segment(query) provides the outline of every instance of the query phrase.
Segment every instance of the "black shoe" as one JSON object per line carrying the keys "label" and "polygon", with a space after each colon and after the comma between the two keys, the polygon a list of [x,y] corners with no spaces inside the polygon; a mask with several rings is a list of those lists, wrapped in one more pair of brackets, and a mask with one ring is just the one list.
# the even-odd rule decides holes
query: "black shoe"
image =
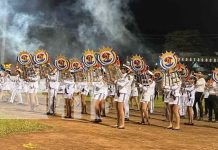
{"label": "black shoe", "polygon": [[51,113],[49,112],[47,112],[46,115],[51,115]]}
{"label": "black shoe", "polygon": [[129,121],[129,118],[125,118],[125,121]]}
{"label": "black shoe", "polygon": [[99,123],[100,121],[100,119],[95,119],[94,121],[95,123]]}
{"label": "black shoe", "polygon": [[18,105],[24,105],[24,103],[18,103]]}
{"label": "black shoe", "polygon": [[181,119],[185,119],[185,116],[180,116]]}

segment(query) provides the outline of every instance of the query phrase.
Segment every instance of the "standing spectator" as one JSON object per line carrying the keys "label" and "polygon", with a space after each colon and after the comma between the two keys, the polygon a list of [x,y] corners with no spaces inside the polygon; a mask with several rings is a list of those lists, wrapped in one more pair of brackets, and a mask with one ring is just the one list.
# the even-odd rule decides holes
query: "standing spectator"
{"label": "standing spectator", "polygon": [[209,90],[208,105],[209,110],[208,121],[211,122],[212,122],[213,110],[215,114],[215,121],[218,121],[218,105],[216,104],[218,104],[217,100],[218,102],[217,89],[218,87],[216,82],[211,79],[210,79],[207,85],[207,86]]}
{"label": "standing spectator", "polygon": [[194,119],[197,119],[197,114],[196,105],[198,102],[198,106],[200,111],[200,118],[199,116],[198,120],[203,120],[203,111],[202,100],[205,87],[206,82],[204,78],[203,77],[204,75],[200,72],[199,72],[194,75],[197,77],[197,81],[195,85],[195,91],[196,91],[195,95],[195,99],[193,107],[194,115]]}

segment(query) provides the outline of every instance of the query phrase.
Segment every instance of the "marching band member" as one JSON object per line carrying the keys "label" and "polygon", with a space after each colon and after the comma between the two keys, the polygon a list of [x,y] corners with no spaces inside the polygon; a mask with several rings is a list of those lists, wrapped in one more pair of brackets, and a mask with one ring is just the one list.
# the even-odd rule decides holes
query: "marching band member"
{"label": "marching band member", "polygon": [[28,92],[29,92],[29,83],[28,79],[23,79],[23,85],[21,86],[23,86],[22,90],[22,94],[25,95],[26,102],[29,106],[30,102],[30,97],[28,96],[30,96]]}
{"label": "marching band member", "polygon": [[105,90],[104,88],[105,84],[103,80],[103,77],[100,72],[100,75],[98,77],[97,82],[95,82],[93,83],[94,89],[94,94],[95,110],[95,121],[96,123],[101,122],[102,122],[101,116],[102,108],[102,102],[105,96]]}
{"label": "marching band member", "polygon": [[170,89],[171,82],[170,75],[169,73],[165,73],[164,76],[162,84],[163,83],[162,87],[163,85],[163,100],[165,104],[165,115],[167,120],[169,120],[169,114],[170,116],[169,107],[169,102],[171,98],[171,87]]}
{"label": "marching band member", "polygon": [[131,75],[131,71],[130,67],[125,65],[127,70],[127,72],[128,84],[126,84],[127,92],[128,90],[127,95],[124,102],[125,116],[125,121],[129,121],[129,99],[131,95],[131,91],[132,83],[134,79],[134,77],[135,76]]}
{"label": "marching band member", "polygon": [[181,87],[180,94],[181,92],[180,101],[180,116],[181,118],[185,118],[186,112],[186,107],[188,106],[185,105],[186,101],[188,95],[187,94],[186,87],[188,83],[187,81],[183,80]]}
{"label": "marching band member", "polygon": [[209,90],[209,85],[208,87],[210,80],[211,79],[207,80],[204,91],[203,96],[204,94],[205,108],[205,115],[208,115],[209,109],[208,104]]}
{"label": "marching band member", "polygon": [[[181,86],[181,82],[179,78],[175,75],[176,74],[172,72],[171,75],[172,84],[170,88],[171,90],[171,98],[169,100],[170,118],[169,116],[170,121],[169,122],[169,126],[166,128],[170,129],[179,130],[180,128],[180,123],[179,106],[180,90]],[[176,125],[177,126],[173,127],[173,119],[174,115],[176,119]]]}
{"label": "marching band member", "polygon": [[59,84],[60,84],[58,80],[59,78],[59,74],[56,68],[54,67],[53,67],[49,75],[48,76],[48,87],[49,85],[48,90],[48,110],[47,115],[55,115],[56,102],[57,94],[59,88]]}
{"label": "marching band member", "polygon": [[103,79],[104,83],[103,81],[104,85],[102,90],[104,91],[104,96],[102,100],[101,106],[102,112],[102,117],[106,117],[106,100],[108,93],[108,85],[106,80],[104,79],[106,79],[106,75],[104,71],[103,73],[104,75]]}
{"label": "marching band member", "polygon": [[4,71],[3,79],[4,77],[4,79],[2,87],[2,99],[7,101],[8,103],[10,99],[9,97],[8,99],[8,95],[11,95],[11,82],[10,78],[11,74],[10,76],[11,70],[8,69]]}
{"label": "marching band member", "polygon": [[3,95],[3,88],[5,80],[4,77],[4,71],[2,70],[0,70],[0,101],[2,101]]}
{"label": "marching band member", "polygon": [[39,73],[33,70],[31,73],[32,74],[28,77],[29,85],[29,90],[30,106],[30,111],[34,111],[36,104],[36,96],[38,91],[39,85],[39,76],[37,74]]}
{"label": "marching band member", "polygon": [[142,89],[142,96],[140,100],[140,106],[141,116],[141,120],[140,124],[144,125],[145,123],[145,118],[146,120],[148,125],[150,125],[149,118],[149,112],[148,114],[149,108],[149,103],[151,99],[151,93],[154,86],[153,81],[150,79],[149,78],[147,82],[147,79],[143,79],[142,84],[140,84],[140,86]]}
{"label": "marching band member", "polygon": [[128,96],[128,91],[129,93],[127,86],[128,83],[129,85],[129,79],[127,74],[126,67],[122,66],[124,67],[121,67],[122,77],[119,79],[115,81],[117,93],[116,93],[117,95],[115,97],[115,103],[117,111],[117,125],[113,126],[116,127],[119,129],[123,129],[125,128],[125,124],[124,119],[125,121],[124,103],[127,100]]}
{"label": "marching band member", "polygon": [[153,78],[153,73],[148,70],[148,71],[150,75],[150,81],[151,83],[149,87],[150,97],[150,106],[149,104],[150,108],[149,106],[150,110],[150,113],[153,113],[154,111],[154,103],[155,89],[156,84]]}
{"label": "marching band member", "polygon": [[194,119],[197,119],[197,114],[196,105],[198,102],[198,106],[200,110],[200,118],[199,116],[198,120],[203,120],[203,111],[202,100],[205,87],[206,83],[205,79],[203,77],[204,75],[200,72],[195,74],[197,78],[197,81],[195,85],[195,91],[196,91],[195,95],[195,99],[193,107],[194,113]]}
{"label": "marching band member", "polygon": [[64,96],[65,100],[66,110],[66,114],[65,118],[72,118],[71,115],[72,109],[71,109],[73,97],[74,92],[76,88],[76,85],[74,81],[73,76],[69,75],[65,77],[64,82],[63,80],[65,87],[64,85],[65,89]]}
{"label": "marching band member", "polygon": [[23,104],[22,93],[21,95],[22,89],[22,82],[23,82],[21,78],[20,77],[19,73],[21,73],[20,69],[19,71],[18,69],[15,74],[12,76],[10,76],[10,78],[12,82],[13,83],[11,89],[12,89],[11,98],[10,96],[10,101],[8,102],[13,103],[14,103],[16,96],[18,96],[19,100],[18,104]]}
{"label": "marching band member", "polygon": [[[37,66],[36,64],[34,69],[36,73],[36,78],[38,79],[37,83],[38,81],[38,90],[39,88],[40,75],[39,72],[40,72],[38,64]],[[35,102],[36,106],[39,106],[39,102],[37,92],[35,95]]]}
{"label": "marching band member", "polygon": [[194,81],[193,79],[189,79],[187,83],[184,90],[186,91],[185,104],[187,106],[188,120],[189,118],[188,123],[184,123],[187,125],[194,125],[193,122],[193,107],[195,96],[195,90]]}
{"label": "marching band member", "polygon": [[215,120],[217,123],[218,119],[218,92],[217,94],[218,90],[218,84],[214,81],[211,79],[210,79],[207,85],[207,86],[209,90],[208,105],[209,110],[208,121],[211,122],[212,122],[212,113],[214,109],[215,115]]}
{"label": "marching band member", "polygon": [[83,114],[87,114],[86,107],[87,107],[86,104],[86,97],[88,96],[89,92],[89,86],[87,82],[82,82],[81,84],[80,82],[81,96],[81,111],[82,109],[81,113]]}

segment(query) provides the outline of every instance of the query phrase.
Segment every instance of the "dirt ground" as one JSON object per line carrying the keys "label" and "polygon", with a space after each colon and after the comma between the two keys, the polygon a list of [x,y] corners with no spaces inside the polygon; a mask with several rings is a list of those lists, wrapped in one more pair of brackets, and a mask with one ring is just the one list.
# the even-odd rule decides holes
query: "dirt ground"
{"label": "dirt ground", "polygon": [[[178,131],[166,129],[168,122],[164,121],[163,110],[159,108],[151,117],[151,125],[140,125],[136,122],[140,121],[139,115],[139,111],[131,110],[130,121],[126,122],[126,129],[117,129],[112,127],[116,122],[114,110],[111,111],[106,118],[103,118],[103,122],[98,124],[91,122],[90,115],[83,115],[81,120],[73,119],[63,119],[60,117],[50,117],[49,119],[37,120],[39,122],[53,127],[47,131],[30,133],[24,133],[9,135],[0,138],[0,150],[17,150],[28,149],[22,146],[29,143],[35,144],[35,149],[46,150],[62,150],[85,149],[134,149],[132,150],[141,149],[166,149],[170,150],[181,149],[190,149],[195,150],[199,149],[204,150],[213,150],[218,149],[218,123],[211,123],[204,121],[195,121],[195,126],[188,126],[182,125],[181,130]],[[182,119],[182,124],[186,121],[186,119]]]}

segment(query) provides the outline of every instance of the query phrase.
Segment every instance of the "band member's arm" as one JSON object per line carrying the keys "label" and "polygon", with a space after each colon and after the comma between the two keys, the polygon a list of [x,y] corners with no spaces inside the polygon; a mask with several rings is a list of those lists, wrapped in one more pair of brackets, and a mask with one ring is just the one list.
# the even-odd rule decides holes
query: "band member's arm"
{"label": "band member's arm", "polygon": [[171,87],[172,90],[176,90],[181,87],[178,85],[174,85],[172,86]]}
{"label": "band member's arm", "polygon": [[66,80],[62,81],[66,84],[73,84],[75,82],[67,80]]}
{"label": "band member's arm", "polygon": [[117,80],[116,83],[117,85],[123,87],[128,84],[129,80],[127,78],[125,79]]}
{"label": "band member's arm", "polygon": [[194,86],[190,86],[192,87],[186,87],[185,90],[188,91],[193,91],[194,90]]}

